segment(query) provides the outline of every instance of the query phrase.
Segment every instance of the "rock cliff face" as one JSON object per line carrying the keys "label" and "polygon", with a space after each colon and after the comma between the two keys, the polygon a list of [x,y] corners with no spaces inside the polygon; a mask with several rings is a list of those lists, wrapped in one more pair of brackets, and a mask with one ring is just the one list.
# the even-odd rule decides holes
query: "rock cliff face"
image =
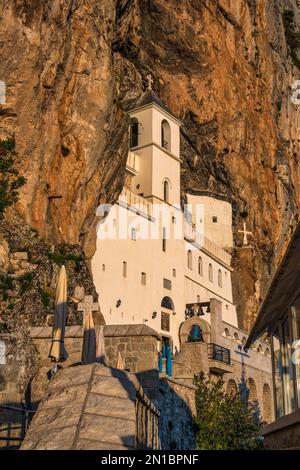
{"label": "rock cliff face", "polygon": [[[300,54],[298,29],[300,25],[300,2],[295,0],[126,0],[112,1],[56,0],[49,2],[22,0],[11,2],[3,0],[0,7],[0,36],[1,50],[0,79],[5,81],[7,88],[7,101],[0,109],[0,138],[15,136],[20,172],[27,178],[27,184],[22,188],[20,201],[6,216],[16,212],[49,243],[81,244],[89,258],[93,253],[95,238],[95,208],[100,201],[114,202],[122,186],[127,149],[127,124],[126,109],[141,94],[143,81],[149,72],[153,75],[155,91],[183,122],[182,133],[182,188],[207,189],[231,196],[234,202],[235,246],[234,250],[235,292],[239,308],[240,323],[247,327],[252,323],[260,299],[297,220],[300,199],[299,168],[299,106],[292,87],[299,75]],[[252,248],[243,248],[240,233],[245,221],[253,236],[250,240]]]}

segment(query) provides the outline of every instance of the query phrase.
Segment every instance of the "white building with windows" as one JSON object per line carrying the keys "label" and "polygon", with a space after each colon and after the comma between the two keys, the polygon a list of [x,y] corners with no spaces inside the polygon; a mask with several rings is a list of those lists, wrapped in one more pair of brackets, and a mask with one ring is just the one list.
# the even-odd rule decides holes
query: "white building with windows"
{"label": "white building with windows", "polygon": [[[180,179],[180,123],[149,88],[131,111],[130,146],[127,163],[125,185],[117,203],[110,208],[98,207],[101,220],[98,226],[97,248],[92,263],[93,278],[99,297],[100,308],[107,325],[120,325],[120,332],[130,324],[144,324],[157,331],[162,339],[160,345],[170,346],[174,354],[172,377],[192,384],[194,375],[202,371],[206,374],[227,376],[224,380],[226,392],[245,391],[251,401],[258,399],[265,421],[272,420],[271,364],[269,344],[259,340],[248,350],[243,349],[248,335],[238,328],[236,310],[233,300],[232,287],[231,249],[233,245],[232,220],[232,205],[226,197],[204,191],[189,190],[182,198]],[[187,203],[182,207],[181,199]]]}
{"label": "white building with windows", "polygon": [[222,304],[222,319],[232,325],[237,326],[236,310],[233,303],[231,280],[232,214],[231,203],[224,197],[206,193],[191,191],[186,194],[187,211],[181,205],[180,166],[180,123],[149,88],[131,112],[130,147],[126,170],[126,184],[118,202],[111,209],[105,220],[98,227],[97,251],[91,263],[101,311],[107,324],[145,323],[160,333],[168,343],[179,349],[179,328],[187,315],[187,311],[194,303],[204,319],[210,322],[209,308],[201,305],[209,302],[210,298],[217,298]]}

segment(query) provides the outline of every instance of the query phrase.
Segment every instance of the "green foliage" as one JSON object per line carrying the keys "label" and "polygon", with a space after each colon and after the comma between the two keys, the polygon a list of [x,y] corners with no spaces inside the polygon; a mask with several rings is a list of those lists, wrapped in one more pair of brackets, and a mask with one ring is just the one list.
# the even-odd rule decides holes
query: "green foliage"
{"label": "green foliage", "polygon": [[24,177],[20,176],[15,166],[15,141],[12,139],[5,140],[0,140],[0,219],[3,218],[3,215],[6,208],[12,205],[18,201],[18,189],[25,184],[26,181]]}
{"label": "green foliage", "polygon": [[42,302],[45,307],[49,307],[49,306],[51,302],[51,298],[48,292],[44,291],[41,291],[41,298]]}
{"label": "green foliage", "polygon": [[0,333],[4,333],[8,331],[8,327],[6,323],[1,322],[0,325]]}
{"label": "green foliage", "polygon": [[300,33],[296,31],[295,16],[293,10],[286,10],[283,14],[283,21],[285,32],[286,41],[288,46],[289,46],[290,52],[291,57],[295,66],[300,70],[300,59],[298,55],[300,52]]}
{"label": "green foliage", "polygon": [[13,279],[7,276],[1,275],[0,278],[0,292],[2,293],[2,297],[4,301],[7,301],[8,299],[8,295],[7,291],[10,290],[12,290],[14,287]]}
{"label": "green foliage", "polygon": [[18,278],[19,283],[20,281],[21,286],[20,290],[21,294],[23,294],[31,287],[33,278],[33,273],[29,272],[30,273],[26,273]]}
{"label": "green foliage", "polygon": [[195,377],[194,382],[196,386],[196,408],[197,414],[196,418],[197,430],[197,450],[253,450],[262,448],[262,444],[259,436],[262,423],[259,417],[258,409],[256,404],[245,403],[242,399],[240,393],[230,396],[225,393],[222,380],[214,381],[205,378],[204,374],[202,373]]}
{"label": "green foliage", "polygon": [[59,265],[62,265],[69,261],[77,261],[81,259],[81,255],[78,253],[65,253],[62,251],[56,251],[53,253],[48,253],[48,256],[50,260]]}

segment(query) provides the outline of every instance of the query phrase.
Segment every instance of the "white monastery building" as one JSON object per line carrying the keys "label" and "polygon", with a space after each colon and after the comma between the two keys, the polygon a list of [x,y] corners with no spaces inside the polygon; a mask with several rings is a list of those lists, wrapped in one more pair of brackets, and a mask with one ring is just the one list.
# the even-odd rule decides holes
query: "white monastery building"
{"label": "white monastery building", "polygon": [[[180,178],[180,122],[148,87],[130,113],[130,148],[127,161],[125,184],[117,203],[110,207],[98,207],[98,214],[101,218],[97,230],[97,248],[92,263],[93,276],[99,299],[100,309],[107,325],[120,325],[120,333],[132,324],[148,326],[161,337],[158,348],[164,350],[168,349],[174,354],[172,377],[188,383],[193,383],[194,374],[201,371],[206,374],[222,376],[227,393],[235,393],[238,389],[252,401],[258,400],[265,421],[270,422],[273,416],[270,344],[264,340],[255,342],[248,351],[244,348],[248,335],[238,327],[236,309],[233,302],[232,285],[231,251],[233,244],[232,205],[227,197],[203,191],[190,190],[182,197]],[[242,249],[247,249],[247,232],[244,225],[244,240]]]}
{"label": "white monastery building", "polygon": [[[179,349],[179,327],[189,314],[188,310],[194,303],[197,312],[209,323],[211,318],[208,304],[212,297],[221,301],[222,320],[237,327],[236,309],[233,303],[231,277],[232,217],[231,203],[225,197],[192,191],[186,194],[187,211],[181,205],[180,166],[180,123],[149,88],[131,111],[130,147],[126,170],[126,183],[118,202],[112,207],[104,221],[98,228],[97,250],[92,263],[94,281],[98,292],[101,311],[107,324],[145,323],[163,336],[166,343]],[[99,215],[103,214],[103,209],[99,207]]]}

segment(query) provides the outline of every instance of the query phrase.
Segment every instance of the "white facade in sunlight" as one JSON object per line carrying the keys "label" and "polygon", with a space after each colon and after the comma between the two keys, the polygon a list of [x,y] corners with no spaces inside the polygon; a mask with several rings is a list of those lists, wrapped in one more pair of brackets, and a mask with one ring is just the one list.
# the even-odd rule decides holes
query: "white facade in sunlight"
{"label": "white facade in sunlight", "polygon": [[[215,297],[222,303],[222,320],[233,326],[237,326],[236,310],[233,304],[231,279],[232,215],[231,204],[223,197],[192,191],[187,194],[188,212],[183,211],[181,204],[180,167],[180,122],[169,112],[152,91],[148,90],[139,101],[136,108],[130,112],[131,121],[130,144],[126,173],[126,183],[118,202],[112,207],[107,217],[98,227],[97,249],[92,262],[92,270],[95,284],[99,297],[100,308],[107,324],[146,324],[154,329],[179,349],[179,327],[185,319],[187,304],[204,303]],[[202,318],[210,324],[210,314],[204,306]]]}

